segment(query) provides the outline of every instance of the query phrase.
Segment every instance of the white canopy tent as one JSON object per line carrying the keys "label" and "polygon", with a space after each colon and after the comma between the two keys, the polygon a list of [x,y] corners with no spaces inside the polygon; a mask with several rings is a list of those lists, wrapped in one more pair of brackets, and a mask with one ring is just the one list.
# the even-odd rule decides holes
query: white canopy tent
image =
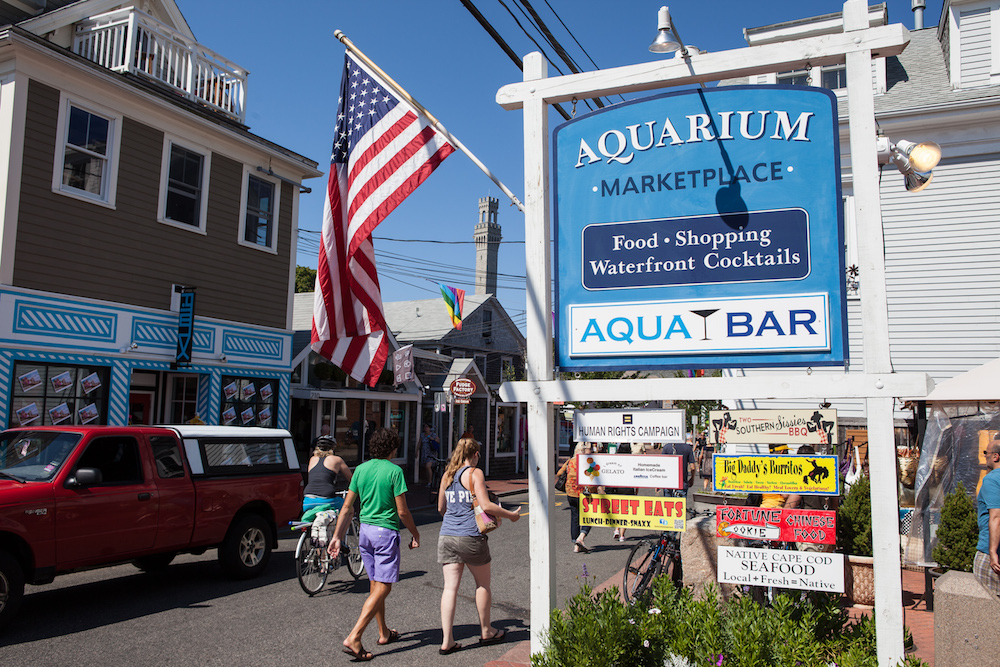
{"label": "white canopy tent", "polygon": [[921,399],[930,402],[1000,401],[1000,359],[996,359],[962,374],[936,384],[935,388],[925,397]]}

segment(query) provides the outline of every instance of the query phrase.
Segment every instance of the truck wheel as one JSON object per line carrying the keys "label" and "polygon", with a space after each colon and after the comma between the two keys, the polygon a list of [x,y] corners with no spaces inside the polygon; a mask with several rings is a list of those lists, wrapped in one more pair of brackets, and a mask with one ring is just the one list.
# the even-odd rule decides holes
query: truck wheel
{"label": "truck wheel", "polygon": [[172,551],[167,553],[155,554],[134,559],[132,562],[137,568],[144,572],[151,573],[164,571],[176,556]]}
{"label": "truck wheel", "polygon": [[6,626],[14,617],[23,597],[24,589],[24,576],[21,566],[13,556],[6,552],[0,550],[0,628]]}
{"label": "truck wheel", "polygon": [[219,560],[223,568],[234,578],[247,579],[259,575],[267,565],[271,554],[271,537],[269,525],[263,518],[255,514],[245,514],[234,521],[229,530],[223,543],[219,548]]}

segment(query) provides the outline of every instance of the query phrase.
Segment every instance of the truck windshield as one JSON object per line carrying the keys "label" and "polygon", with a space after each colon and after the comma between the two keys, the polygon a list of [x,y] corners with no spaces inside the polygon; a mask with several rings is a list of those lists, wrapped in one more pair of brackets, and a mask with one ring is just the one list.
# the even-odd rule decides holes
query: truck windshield
{"label": "truck windshield", "polygon": [[81,434],[55,431],[11,431],[0,435],[0,471],[4,476],[25,481],[42,481],[51,479],[62,466],[81,438]]}

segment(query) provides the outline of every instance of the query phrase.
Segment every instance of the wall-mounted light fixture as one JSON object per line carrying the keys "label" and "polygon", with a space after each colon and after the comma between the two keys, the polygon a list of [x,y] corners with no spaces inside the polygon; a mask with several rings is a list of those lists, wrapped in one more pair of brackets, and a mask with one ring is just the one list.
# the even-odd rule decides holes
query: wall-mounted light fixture
{"label": "wall-mounted light fixture", "polygon": [[219,361],[225,363],[227,360],[227,356],[224,352],[218,356]]}
{"label": "wall-mounted light fixture", "polygon": [[135,350],[139,347],[137,343],[131,342],[129,346],[120,349],[120,353],[125,354],[131,351]]}
{"label": "wall-mounted light fixture", "polygon": [[878,136],[876,145],[878,156],[878,161],[880,165],[892,163],[903,174],[906,190],[912,192],[918,192],[927,187],[933,179],[932,169],[939,163],[941,156],[941,148],[936,142],[923,142],[919,143],[903,140],[893,143],[887,137]]}
{"label": "wall-mounted light fixture", "polygon": [[672,24],[668,6],[662,6],[658,12],[658,33],[649,47],[649,51],[655,53],[669,53],[683,49],[683,46]]}

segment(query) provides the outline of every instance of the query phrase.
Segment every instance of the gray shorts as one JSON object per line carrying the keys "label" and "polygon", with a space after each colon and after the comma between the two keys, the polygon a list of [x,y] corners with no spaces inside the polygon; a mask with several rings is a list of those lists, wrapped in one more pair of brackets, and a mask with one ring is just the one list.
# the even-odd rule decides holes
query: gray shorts
{"label": "gray shorts", "polygon": [[474,536],[460,536],[440,535],[438,545],[437,560],[439,564],[449,564],[456,563],[474,565],[483,565],[491,562],[491,556],[488,543],[488,536],[484,535]]}

